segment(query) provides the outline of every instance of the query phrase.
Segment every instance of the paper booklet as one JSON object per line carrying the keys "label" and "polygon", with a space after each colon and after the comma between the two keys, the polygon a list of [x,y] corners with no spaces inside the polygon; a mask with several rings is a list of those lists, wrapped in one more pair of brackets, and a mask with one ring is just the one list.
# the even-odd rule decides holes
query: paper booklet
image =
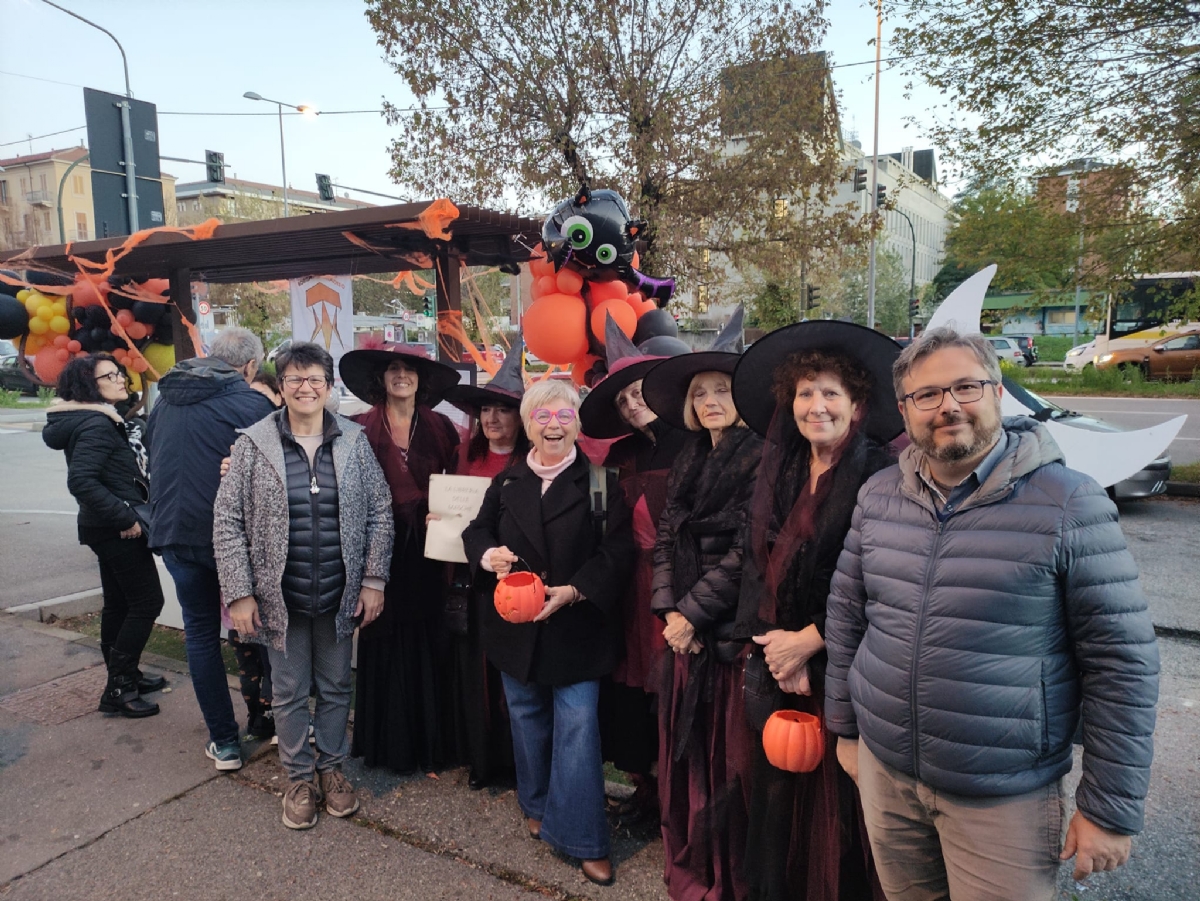
{"label": "paper booklet", "polygon": [[429,505],[430,513],[438,517],[428,522],[424,556],[430,559],[463,563],[467,562],[461,536],[465,528],[477,515],[492,479],[472,476],[435,474],[430,476]]}

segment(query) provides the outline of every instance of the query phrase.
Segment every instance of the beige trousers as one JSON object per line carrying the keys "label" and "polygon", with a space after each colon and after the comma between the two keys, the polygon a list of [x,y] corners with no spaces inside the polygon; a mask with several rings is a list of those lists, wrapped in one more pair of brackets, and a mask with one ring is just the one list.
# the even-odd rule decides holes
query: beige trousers
{"label": "beige trousers", "polygon": [[970,797],[940,792],[880,762],[861,740],[859,744],[859,787],[875,864],[888,901],[1050,901],[1054,900],[1065,821],[1065,803],[1061,779],[1024,795],[1001,797]]}

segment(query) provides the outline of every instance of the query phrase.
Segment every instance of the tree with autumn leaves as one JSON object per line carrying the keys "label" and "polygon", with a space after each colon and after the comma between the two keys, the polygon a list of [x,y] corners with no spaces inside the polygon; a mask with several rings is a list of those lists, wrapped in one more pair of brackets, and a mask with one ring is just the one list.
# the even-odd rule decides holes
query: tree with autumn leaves
{"label": "tree with autumn leaves", "polygon": [[[391,146],[393,178],[422,196],[470,197],[472,202],[540,213],[584,183],[616,189],[629,201],[634,214],[649,222],[640,264],[647,273],[676,276],[687,288],[706,283],[717,294],[722,269],[710,265],[713,253],[766,281],[786,279],[865,240],[866,224],[854,211],[830,209],[836,186],[845,172],[832,84],[824,54],[817,51],[827,27],[820,2],[740,0],[644,0],[636,3],[564,4],[535,0],[368,0],[367,15],[387,59],[418,101],[411,114],[387,102],[385,112],[400,128]],[[796,214],[776,216],[780,201]]]}

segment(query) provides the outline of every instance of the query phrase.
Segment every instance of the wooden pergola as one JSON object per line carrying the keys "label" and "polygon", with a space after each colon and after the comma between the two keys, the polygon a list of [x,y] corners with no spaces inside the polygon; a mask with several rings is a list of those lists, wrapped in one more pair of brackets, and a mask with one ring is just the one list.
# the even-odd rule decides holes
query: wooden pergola
{"label": "wooden pergola", "polygon": [[[176,231],[156,231],[116,261],[114,277],[169,278],[177,360],[195,356],[189,333],[178,317],[196,321],[191,292],[191,282],[240,283],[325,275],[349,275],[430,269],[436,272],[437,312],[461,311],[460,266],[498,266],[515,273],[518,265],[527,261],[540,238],[541,223],[531,218],[469,206],[456,206],[445,199],[217,226],[211,237],[198,240]],[[100,262],[126,242],[126,237],[0,252],[0,268],[34,268],[74,276],[79,270],[67,255]],[[462,352],[456,340],[439,341],[441,356],[459,361]]]}

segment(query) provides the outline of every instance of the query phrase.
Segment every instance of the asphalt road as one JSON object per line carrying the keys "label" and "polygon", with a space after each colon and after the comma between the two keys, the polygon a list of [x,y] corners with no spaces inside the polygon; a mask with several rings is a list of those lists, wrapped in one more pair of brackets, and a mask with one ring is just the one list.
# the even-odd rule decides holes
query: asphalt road
{"label": "asphalt road", "polygon": [[1087,414],[1128,429],[1145,429],[1186,413],[1188,419],[1176,439],[1169,447],[1172,462],[1179,464],[1200,461],[1200,400],[1186,399],[1118,398],[1058,396],[1043,395],[1049,400],[1069,410]]}

